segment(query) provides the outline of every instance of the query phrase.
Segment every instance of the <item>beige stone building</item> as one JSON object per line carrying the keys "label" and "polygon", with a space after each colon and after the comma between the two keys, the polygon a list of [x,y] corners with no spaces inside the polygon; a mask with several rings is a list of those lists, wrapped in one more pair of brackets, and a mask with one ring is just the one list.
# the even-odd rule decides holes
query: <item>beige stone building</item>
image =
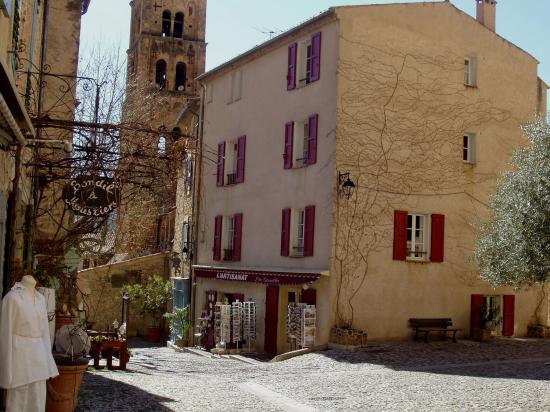
{"label": "beige stone building", "polygon": [[[86,12],[90,0],[77,1],[59,0],[53,9],[51,2],[31,0],[2,0],[0,4],[0,81],[2,99],[0,169],[0,277],[4,293],[23,270],[33,267],[33,258],[42,253],[51,253],[50,248],[41,246],[55,244],[53,222],[61,216],[60,209],[52,207],[60,201],[60,190],[50,186],[44,191],[45,197],[38,196],[35,184],[39,177],[48,175],[51,170],[45,170],[36,162],[38,150],[47,150],[54,157],[60,150],[60,144],[52,144],[52,140],[72,140],[72,133],[47,130],[39,119],[71,121],[74,116],[76,93],[65,92],[60,96],[58,77],[75,78],[77,70],[81,15]],[[38,218],[41,208],[48,210],[48,217]]]}
{"label": "beige stone building", "polygon": [[316,344],[328,343],[332,327],[367,331],[370,339],[409,339],[412,334],[408,318],[451,318],[461,337],[468,337],[484,318],[498,336],[525,336],[529,323],[549,324],[547,286],[526,290],[494,289],[480,279],[471,259],[477,223],[488,216],[488,203],[500,172],[508,168],[513,149],[526,143],[519,126],[546,112],[546,84],[537,77],[538,60],[496,33],[496,1],[478,0],[477,18],[473,18],[447,2],[336,7],[210,71],[198,78],[206,86],[200,181],[196,263],[194,267],[195,312],[211,316],[214,303],[253,300],[257,303],[257,351],[284,352],[293,346],[286,332],[287,308],[290,301],[316,304]]}

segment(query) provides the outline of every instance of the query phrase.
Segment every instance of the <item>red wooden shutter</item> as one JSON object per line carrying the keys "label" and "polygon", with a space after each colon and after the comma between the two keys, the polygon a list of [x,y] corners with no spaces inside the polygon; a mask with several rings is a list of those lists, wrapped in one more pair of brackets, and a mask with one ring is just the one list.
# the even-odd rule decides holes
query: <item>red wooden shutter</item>
{"label": "red wooden shutter", "polygon": [[303,256],[309,257],[314,255],[314,246],[315,212],[315,206],[307,206],[305,209],[305,218],[304,241],[304,252]]}
{"label": "red wooden shutter", "polygon": [[296,82],[297,60],[297,51],[298,47],[297,43],[294,43],[289,46],[288,51],[288,60],[287,83],[287,90],[292,90],[296,88]]}
{"label": "red wooden shutter", "polygon": [[215,224],[214,243],[213,256],[213,260],[218,261],[222,260],[221,259],[221,250],[222,230],[223,216],[220,215],[215,217]]}
{"label": "red wooden shutter", "polygon": [[281,242],[281,256],[285,256],[285,257],[289,256],[290,246],[289,247],[290,239],[290,230],[291,212],[291,208],[285,208],[282,212],[282,219]]}
{"label": "red wooden shutter", "polygon": [[236,183],[243,183],[245,176],[245,165],[246,143],[246,136],[242,136],[238,138],[237,149],[237,166]]}
{"label": "red wooden shutter", "polygon": [[431,217],[431,262],[443,262],[444,258],[444,237],[445,215],[433,214]]}
{"label": "red wooden shutter", "polygon": [[407,254],[407,226],[408,212],[404,211],[394,211],[394,234],[393,255],[393,259],[402,261],[406,260]]}
{"label": "red wooden shutter", "polygon": [[477,294],[472,294],[471,297],[471,306],[470,329],[470,336],[473,336],[475,328],[481,328],[481,310],[483,302],[484,296]]}
{"label": "red wooden shutter", "polygon": [[316,305],[316,290],[314,289],[309,288],[307,289],[302,291],[301,298],[301,303],[305,303],[309,305]]}
{"label": "red wooden shutter", "polygon": [[503,295],[503,330],[502,332],[503,336],[514,336],[515,311],[515,295]]}
{"label": "red wooden shutter", "polygon": [[310,81],[312,82],[320,79],[320,73],[321,51],[321,32],[317,32],[319,33],[314,34],[312,38],[312,42],[311,75]]}
{"label": "red wooden shutter", "polygon": [[293,161],[293,144],[294,126],[294,122],[290,122],[285,125],[285,137],[284,160],[284,169],[291,169]]}
{"label": "red wooden shutter", "polygon": [[223,186],[224,184],[224,179],[225,157],[225,153],[226,143],[222,142],[218,144],[218,149],[217,170],[217,186]]}
{"label": "red wooden shutter", "polygon": [[309,126],[308,128],[309,132],[308,141],[308,145],[307,164],[309,165],[317,163],[317,147],[318,125],[318,113],[309,117]]}
{"label": "red wooden shutter", "polygon": [[234,222],[233,245],[233,261],[241,261],[242,233],[242,228],[243,214],[242,213],[234,215]]}

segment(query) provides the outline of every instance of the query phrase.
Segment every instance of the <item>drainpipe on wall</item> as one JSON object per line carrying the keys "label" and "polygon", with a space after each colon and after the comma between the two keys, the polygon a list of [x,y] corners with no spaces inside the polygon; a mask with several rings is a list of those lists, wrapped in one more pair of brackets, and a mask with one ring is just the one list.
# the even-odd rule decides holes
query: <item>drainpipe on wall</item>
{"label": "drainpipe on wall", "polygon": [[[192,258],[189,263],[190,267],[190,314],[189,318],[193,325],[196,314],[195,308],[196,298],[196,291],[195,280],[192,265],[197,263],[197,255],[199,238],[198,234],[199,228],[200,204],[200,196],[201,190],[203,139],[204,115],[204,109],[205,87],[203,83],[199,82],[201,88],[201,92],[199,116],[199,126],[197,132],[197,155],[194,164],[194,183],[192,212],[193,222],[193,226],[191,236],[194,247]],[[195,346],[194,337],[194,326],[189,329],[191,334],[190,341]]]}

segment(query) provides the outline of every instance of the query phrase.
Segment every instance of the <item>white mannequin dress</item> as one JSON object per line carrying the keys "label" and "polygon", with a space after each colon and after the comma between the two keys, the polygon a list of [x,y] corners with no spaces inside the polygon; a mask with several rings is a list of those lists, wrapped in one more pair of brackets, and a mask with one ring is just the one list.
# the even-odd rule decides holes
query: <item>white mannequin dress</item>
{"label": "white mannequin dress", "polygon": [[59,374],[51,352],[50,337],[45,299],[40,293],[36,292],[34,297],[18,282],[3,299],[0,315],[0,387],[8,389],[7,398],[7,412],[36,412],[45,410],[46,392],[46,380]]}

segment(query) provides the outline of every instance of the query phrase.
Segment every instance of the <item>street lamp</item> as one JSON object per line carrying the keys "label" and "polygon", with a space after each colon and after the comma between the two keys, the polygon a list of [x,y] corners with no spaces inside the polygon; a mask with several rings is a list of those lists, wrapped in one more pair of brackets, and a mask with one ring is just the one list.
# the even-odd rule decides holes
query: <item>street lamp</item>
{"label": "street lamp", "polygon": [[339,171],[338,176],[338,186],[340,195],[347,199],[351,198],[355,190],[355,184],[350,178],[350,173],[348,172],[343,173]]}

